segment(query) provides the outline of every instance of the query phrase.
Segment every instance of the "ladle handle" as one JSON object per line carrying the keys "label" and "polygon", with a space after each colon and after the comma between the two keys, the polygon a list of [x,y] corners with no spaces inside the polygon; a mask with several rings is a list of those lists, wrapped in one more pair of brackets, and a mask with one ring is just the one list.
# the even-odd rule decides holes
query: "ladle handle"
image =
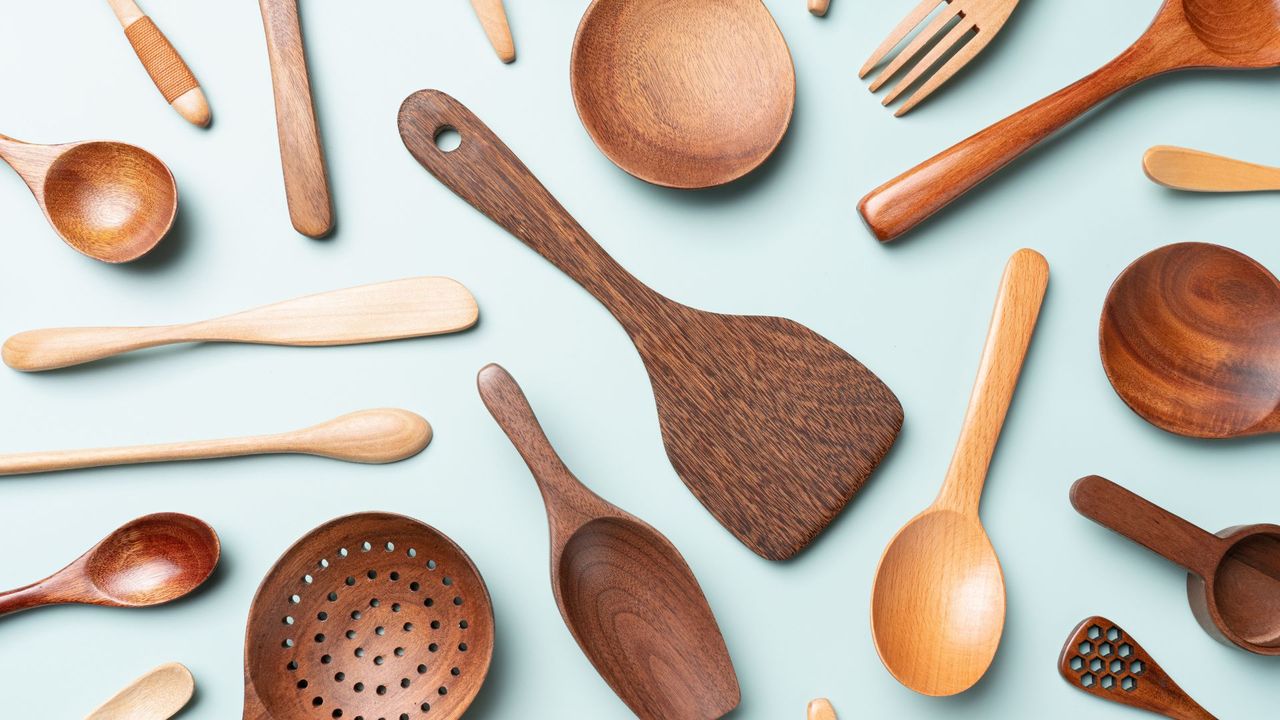
{"label": "ladle handle", "polygon": [[1211,576],[1218,562],[1222,540],[1122,487],[1100,476],[1087,476],[1076,481],[1070,491],[1070,502],[1080,514],[1130,539],[1204,578]]}
{"label": "ladle handle", "polygon": [[1173,189],[1202,192],[1243,192],[1280,190],[1280,168],[1264,166],[1191,149],[1171,146],[1154,146],[1146,152],[1143,159],[1143,170],[1152,181]]}

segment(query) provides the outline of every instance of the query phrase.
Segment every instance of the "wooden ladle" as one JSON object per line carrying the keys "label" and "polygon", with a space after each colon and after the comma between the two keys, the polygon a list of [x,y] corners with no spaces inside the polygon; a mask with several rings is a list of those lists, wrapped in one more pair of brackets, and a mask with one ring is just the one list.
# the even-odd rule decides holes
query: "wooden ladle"
{"label": "wooden ladle", "polygon": [[1204,629],[1214,638],[1260,655],[1280,656],[1280,526],[1265,524],[1229,527],[1213,535],[1100,476],[1089,476],[1076,481],[1070,491],[1071,503],[1079,513],[1188,569],[1187,591],[1193,614]]}
{"label": "wooden ladle", "polygon": [[1116,392],[1139,416],[1167,431],[1192,437],[1225,438],[1280,431],[1280,284],[1268,270],[1249,257],[1225,247],[1201,243],[1181,243],[1158,248],[1135,261],[1119,275],[1106,297],[1100,324],[1100,348],[1103,367]]}
{"label": "wooden ladle", "polygon": [[194,693],[194,678],[188,669],[180,663],[167,663],[152,670],[135,680],[88,715],[84,720],[167,720],[176,715],[188,704]]}
{"label": "wooden ladle", "polygon": [[135,260],[153,249],[171,228],[177,211],[177,187],[170,169],[155,156],[136,146],[110,141],[92,141],[53,145],[36,145],[0,135],[0,157],[18,173],[30,189],[53,228],[70,247],[88,256],[107,263],[121,263]]}
{"label": "wooden ladle", "polygon": [[860,213],[877,238],[887,242],[906,232],[1105,99],[1145,79],[1171,71],[1195,68],[1247,69],[1280,66],[1280,4],[1274,0],[1165,0],[1150,27],[1133,45],[1099,71],[972,136],[870,192],[859,204]]}
{"label": "wooden ladle", "polygon": [[178,599],[195,590],[211,575],[220,557],[220,542],[214,530],[198,518],[176,513],[160,513],[140,517],[120,527],[68,566],[41,581],[0,594],[0,616],[37,607],[60,604],[81,604],[132,608],[158,605]]}
{"label": "wooden ladle", "polygon": [[740,693],[732,662],[714,616],[693,573],[677,549],[659,531],[594,494],[572,475],[550,444],[518,384],[502,367],[490,364],[480,371],[477,381],[482,400],[526,462],[542,493],[550,526],[552,591],[567,627],[599,673],[637,717],[654,720],[698,720],[720,717],[739,705]]}

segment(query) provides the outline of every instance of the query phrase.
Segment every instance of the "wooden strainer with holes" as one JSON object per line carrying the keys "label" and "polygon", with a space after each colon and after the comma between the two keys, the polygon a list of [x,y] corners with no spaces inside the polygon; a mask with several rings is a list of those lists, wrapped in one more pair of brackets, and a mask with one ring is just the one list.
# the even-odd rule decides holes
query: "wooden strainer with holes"
{"label": "wooden strainer with holes", "polygon": [[313,530],[287,550],[261,583],[250,610],[245,643],[245,720],[446,720],[461,717],[479,691],[490,665],[494,636],[492,606],[483,578],[463,550],[435,529],[404,515],[364,513],[337,518]]}

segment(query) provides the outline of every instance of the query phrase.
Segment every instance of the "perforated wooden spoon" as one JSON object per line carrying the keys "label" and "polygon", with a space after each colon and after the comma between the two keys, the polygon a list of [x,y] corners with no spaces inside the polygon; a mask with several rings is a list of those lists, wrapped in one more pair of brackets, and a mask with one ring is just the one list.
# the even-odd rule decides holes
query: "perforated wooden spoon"
{"label": "perforated wooden spoon", "polygon": [[1152,181],[1173,189],[1203,192],[1247,192],[1280,190],[1280,168],[1265,166],[1190,149],[1171,146],[1154,146],[1146,152],[1143,159],[1143,167],[1146,174]]}
{"label": "perforated wooden spoon", "polygon": [[169,663],[158,667],[138,678],[88,715],[85,720],[167,720],[177,714],[188,704],[194,693],[194,680],[189,670],[180,663]]}
{"label": "perforated wooden spoon", "polygon": [[720,629],[696,579],[676,547],[654,528],[595,495],[571,474],[550,444],[520,387],[502,367],[490,364],[480,371],[477,381],[482,400],[529,467],[543,495],[550,527],[552,591],[567,627],[601,676],[639,718],[657,720],[698,720],[721,717],[739,704],[741,691]]}
{"label": "perforated wooden spoon", "polygon": [[177,209],[177,187],[170,169],[155,156],[136,146],[110,141],[91,141],[54,145],[36,145],[0,135],[0,157],[14,169],[28,186],[53,228],[70,247],[92,258],[110,263],[121,263],[135,260],[153,249],[171,228]]}

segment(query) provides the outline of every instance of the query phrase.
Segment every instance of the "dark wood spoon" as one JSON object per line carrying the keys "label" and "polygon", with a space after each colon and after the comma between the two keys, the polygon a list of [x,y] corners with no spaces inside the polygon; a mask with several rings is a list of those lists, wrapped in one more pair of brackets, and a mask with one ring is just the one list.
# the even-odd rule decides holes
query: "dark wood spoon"
{"label": "dark wood spoon", "polygon": [[1180,243],[1157,249],[1134,261],[1114,282],[1105,301],[1100,324],[1100,348],[1103,367],[1117,393],[1140,417],[1169,432],[1202,438],[1226,438],[1280,431],[1280,284],[1268,270],[1247,256],[1224,247],[1201,243]]}
{"label": "dark wood spoon", "polygon": [[[444,184],[576,280],[609,309],[630,335],[649,372],[668,456],[684,482],[719,521],[752,550],[769,559],[787,559],[808,545],[849,502],[894,442],[902,422],[902,408],[894,394],[873,373],[834,344],[797,323],[781,318],[716,314],[691,308],[663,297],[629,274],[588,235],[493,132],[458,101],[437,90],[415,92],[403,103],[398,121],[402,138],[412,155]],[[449,152],[438,147],[434,139],[447,128],[461,134],[461,145]]]}
{"label": "dark wood spoon", "polygon": [[482,400],[526,462],[542,493],[550,526],[552,590],[565,623],[598,672],[638,717],[656,720],[697,720],[720,717],[739,705],[740,690],[729,654],[714,616],[693,573],[675,546],[654,528],[595,495],[571,474],[550,444],[518,384],[502,367],[492,364],[480,370],[477,381]]}
{"label": "dark wood spoon", "polygon": [[861,215],[878,239],[886,242],[897,238],[1105,99],[1141,81],[1171,71],[1194,68],[1249,69],[1280,66],[1280,3],[1275,0],[1165,0],[1150,27],[1133,45],[1099,71],[972,136],[872,191],[858,204]]}

